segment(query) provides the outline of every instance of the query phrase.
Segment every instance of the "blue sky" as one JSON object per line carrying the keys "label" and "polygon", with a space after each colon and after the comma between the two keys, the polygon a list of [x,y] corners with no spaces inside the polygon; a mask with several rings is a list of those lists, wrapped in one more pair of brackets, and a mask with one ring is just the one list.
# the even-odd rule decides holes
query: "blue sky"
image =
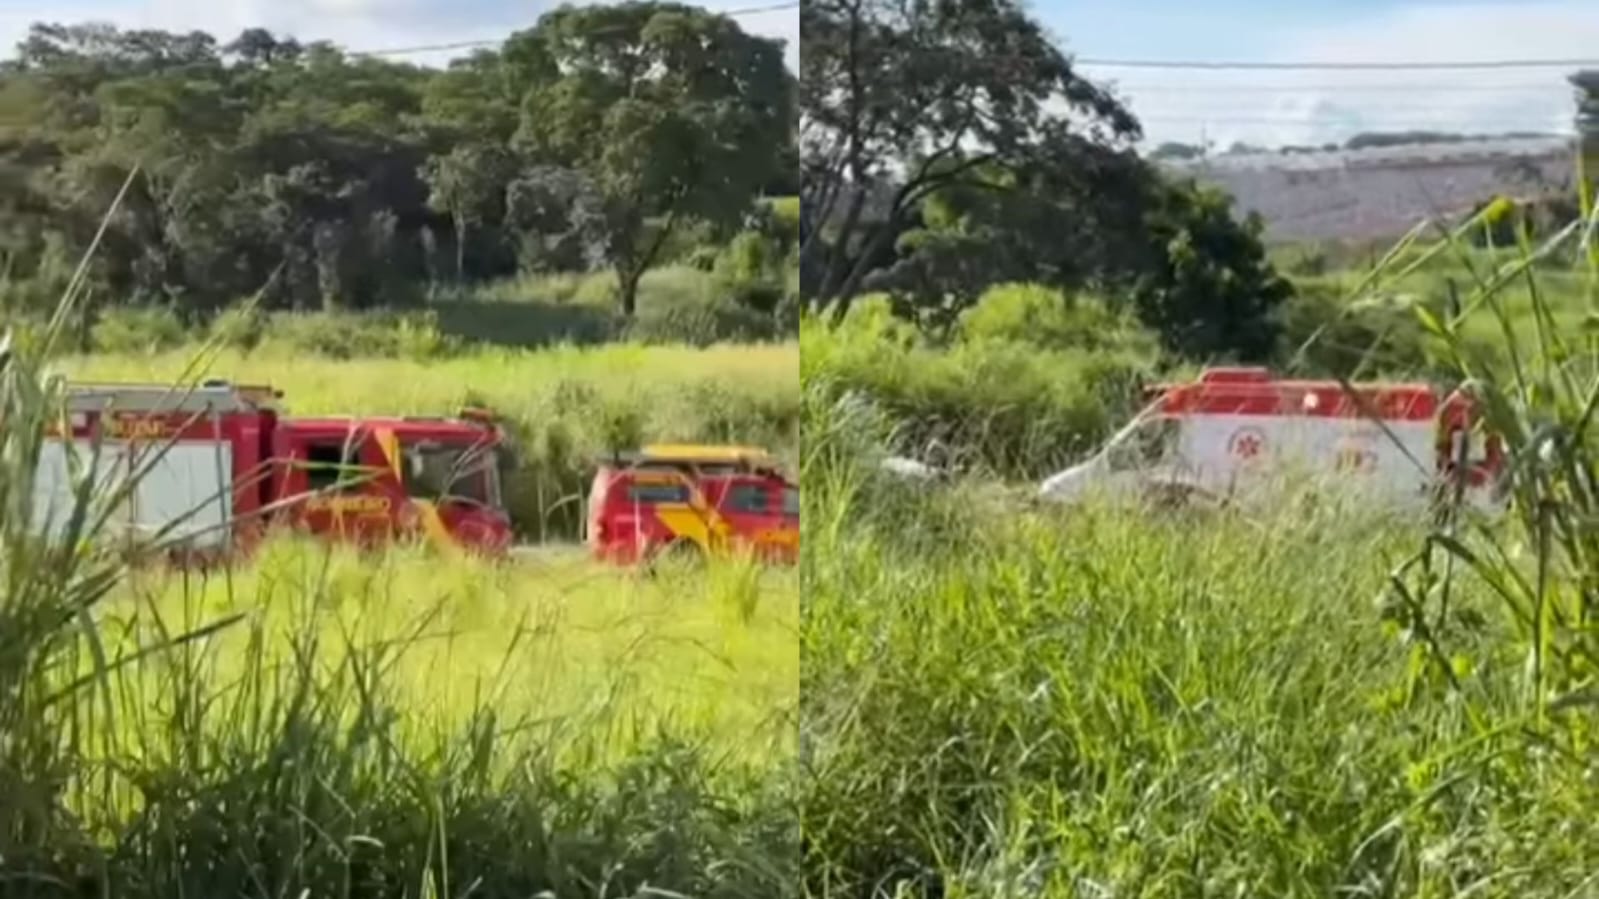
{"label": "blue sky", "polygon": [[[1075,56],[1121,59],[1173,59],[1277,62],[1322,61],[1443,62],[1516,58],[1599,58],[1599,0],[1513,0],[1465,2],[1446,0],[1136,0],[1035,0],[1034,12]],[[1337,142],[1360,130],[1569,131],[1574,102],[1564,72],[1550,69],[1397,72],[1259,71],[1204,71],[1082,67],[1086,75],[1115,83],[1144,122],[1150,140],[1212,141],[1224,147],[1235,140],[1272,144]]]}
{"label": "blue sky", "polygon": [[[1033,0],[1031,8],[1073,54],[1087,57],[1285,61],[1444,61],[1517,57],[1599,57],[1599,0]],[[1277,144],[1334,142],[1361,130],[1433,129],[1470,131],[1568,130],[1573,101],[1562,72],[1544,69],[1455,72],[1271,72],[1135,70],[1084,67],[1085,74],[1116,83],[1144,122],[1150,139]],[[522,0],[54,0],[0,0],[0,44],[10,47],[41,14],[55,20],[98,19],[132,27],[199,28],[230,36],[251,24],[364,49],[496,38],[533,22],[551,3]],[[791,66],[798,54],[798,12],[787,10],[743,17],[752,31],[788,40]],[[706,0],[706,5],[724,10],[766,4],[768,0]]]}

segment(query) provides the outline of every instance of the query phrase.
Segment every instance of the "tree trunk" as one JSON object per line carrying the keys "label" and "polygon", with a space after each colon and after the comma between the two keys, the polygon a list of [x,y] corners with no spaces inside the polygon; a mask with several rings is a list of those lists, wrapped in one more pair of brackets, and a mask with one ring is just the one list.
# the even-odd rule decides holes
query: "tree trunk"
{"label": "tree trunk", "polygon": [[455,241],[457,277],[457,282],[464,282],[464,262],[467,226],[464,215],[456,214],[455,219]]}
{"label": "tree trunk", "polygon": [[862,282],[870,270],[872,260],[884,249],[896,230],[895,223],[891,221],[879,227],[867,241],[849,273],[832,297],[831,305],[833,322],[840,322],[847,313],[854,298],[859,291]]}
{"label": "tree trunk", "polygon": [[868,188],[857,183],[853,185],[853,193],[843,221],[826,256],[827,264],[813,300],[814,308],[819,310],[839,296],[855,235],[859,227],[861,214],[864,208]]}
{"label": "tree trunk", "polygon": [[643,268],[624,268],[618,267],[617,271],[619,286],[619,301],[621,312],[624,318],[630,321],[635,317],[638,287],[643,273]]}

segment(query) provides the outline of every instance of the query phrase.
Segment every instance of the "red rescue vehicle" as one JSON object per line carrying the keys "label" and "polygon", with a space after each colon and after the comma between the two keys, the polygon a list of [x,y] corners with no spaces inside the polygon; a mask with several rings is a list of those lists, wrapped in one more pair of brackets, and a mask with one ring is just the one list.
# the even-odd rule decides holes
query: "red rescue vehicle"
{"label": "red rescue vehicle", "polygon": [[595,474],[588,502],[588,544],[597,558],[623,564],[652,561],[669,554],[699,557],[747,552],[764,561],[791,565],[799,559],[799,488],[782,473],[775,459],[762,448],[677,445],[658,445],[603,461]]}
{"label": "red rescue vehicle", "polygon": [[[1041,499],[1071,502],[1097,490],[1119,496],[1228,495],[1272,476],[1324,478],[1329,485],[1358,489],[1374,500],[1425,504],[1445,486],[1460,485],[1468,502],[1489,508],[1500,502],[1497,489],[1504,462],[1502,441],[1494,434],[1476,434],[1476,405],[1469,395],[1458,390],[1446,395],[1425,383],[1342,384],[1336,381],[1284,380],[1261,368],[1219,368],[1205,371],[1195,383],[1157,385],[1146,392],[1151,405],[1089,460],[1050,477],[1040,488]],[[1465,462],[1456,479],[1457,459]]]}
{"label": "red rescue vehicle", "polygon": [[77,385],[70,389],[66,423],[52,432],[44,447],[36,478],[35,527],[40,533],[59,532],[72,508],[71,469],[86,470],[99,441],[97,484],[132,485],[109,521],[115,532],[136,538],[157,536],[185,551],[204,556],[252,546],[273,526],[372,544],[415,536],[442,546],[498,555],[507,549],[512,530],[501,500],[497,451],[503,436],[486,414],[465,412],[458,418],[290,418],[279,413],[277,390],[214,381],[192,390],[137,384]]}

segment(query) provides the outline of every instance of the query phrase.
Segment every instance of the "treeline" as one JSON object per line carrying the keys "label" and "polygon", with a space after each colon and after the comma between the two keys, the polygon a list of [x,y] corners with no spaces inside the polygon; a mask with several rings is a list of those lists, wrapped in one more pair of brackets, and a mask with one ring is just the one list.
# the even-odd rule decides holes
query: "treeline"
{"label": "treeline", "polygon": [[1279,339],[1273,311],[1292,295],[1292,287],[1271,268],[1261,243],[1259,221],[1237,221],[1226,195],[1168,179],[1133,150],[1141,125],[1116,96],[1083,76],[1019,3],[886,5],[817,0],[801,7],[805,50],[801,61],[802,287],[811,307],[841,318],[864,293],[887,293],[898,316],[917,323],[933,339],[945,338],[985,291],[997,284],[1031,281],[1070,296],[1091,292],[1155,331],[1166,349],[1184,356],[1258,358],[1271,354]]}
{"label": "treeline", "polygon": [[[1556,134],[1519,131],[1471,134],[1418,130],[1391,132],[1360,132],[1341,143],[1330,142],[1319,145],[1291,144],[1275,148],[1236,141],[1221,152],[1222,156],[1275,153],[1288,155],[1408,146],[1415,146],[1560,137]],[[1210,155],[1210,147],[1179,142],[1163,142],[1150,153],[1151,160],[1194,160]]]}
{"label": "treeline", "polygon": [[793,75],[784,67],[782,42],[746,34],[732,18],[673,3],[635,2],[612,6],[558,8],[494,48],[436,70],[250,29],[227,43],[201,32],[125,31],[103,25],[36,25],[0,71],[0,306],[12,313],[52,308],[104,222],[106,227],[87,274],[94,305],[159,306],[200,318],[257,293],[267,309],[357,310],[407,305],[428,286],[530,273],[610,271],[617,310],[630,317],[643,273],[669,259],[692,259],[750,232],[771,245],[734,247],[748,265],[773,267],[766,257],[785,252],[783,220],[761,199],[797,193]]}

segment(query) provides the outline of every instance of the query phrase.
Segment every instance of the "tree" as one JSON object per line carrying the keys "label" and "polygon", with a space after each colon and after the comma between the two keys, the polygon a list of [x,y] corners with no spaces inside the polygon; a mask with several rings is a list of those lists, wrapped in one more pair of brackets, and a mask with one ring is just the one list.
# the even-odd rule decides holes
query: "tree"
{"label": "tree", "polygon": [[[81,257],[129,172],[138,172],[88,271],[91,294],[109,303],[161,301],[187,316],[201,316],[260,290],[268,307],[366,306],[399,301],[439,269],[465,280],[506,276],[518,268],[615,269],[630,309],[639,278],[675,230],[702,219],[718,237],[738,224],[756,192],[793,189],[793,164],[779,172],[794,143],[793,78],[783,67],[780,45],[746,36],[728,19],[685,6],[638,5],[556,12],[495,50],[482,50],[439,70],[383,59],[347,55],[339,48],[250,28],[222,46],[207,34],[125,30],[105,25],[36,25],[0,76],[0,268],[9,279],[54,279],[61,260]],[[433,249],[454,233],[453,265],[433,265]]]}
{"label": "tree", "polygon": [[995,165],[971,169],[967,178],[928,195],[920,210],[920,225],[899,238],[897,261],[863,280],[865,290],[889,292],[900,315],[915,321],[929,334],[944,335],[993,284],[1021,281],[1034,282],[1071,292],[1091,284],[1110,285],[1144,264],[1143,218],[1154,173],[1131,155],[1083,153],[1079,148],[1064,149],[1052,163],[1047,148],[1039,148],[1034,163],[1014,170]]}
{"label": "tree", "polygon": [[563,7],[544,16],[534,29],[512,36],[504,50],[555,76],[534,82],[523,102],[517,144],[527,155],[542,162],[582,172],[603,199],[610,262],[617,275],[620,309],[626,317],[635,313],[638,283],[674,230],[688,219],[716,225],[737,221],[763,184],[770,180],[792,109],[791,82],[783,66],[781,43],[748,35],[730,18],[673,3],[631,2],[613,6]]}
{"label": "tree", "polygon": [[469,229],[486,221],[502,217],[506,186],[515,163],[506,148],[494,145],[470,143],[457,146],[445,155],[432,157],[424,167],[423,176],[430,187],[429,203],[432,208],[449,214],[454,224],[457,280],[464,280],[466,276],[465,260]]}
{"label": "tree", "polygon": [[1172,142],[1164,142],[1152,151],[1149,158],[1154,161],[1175,160],[1183,161],[1202,158],[1205,154],[1205,150],[1203,146]]}
{"label": "tree", "polygon": [[506,226],[517,238],[519,260],[524,271],[588,269],[603,263],[606,250],[606,225],[603,199],[583,175],[570,169],[536,166],[523,172],[510,183],[506,192]]}
{"label": "tree", "polygon": [[1111,94],[1078,75],[1067,58],[1014,0],[909,0],[817,0],[801,6],[801,27],[807,44],[801,59],[801,144],[806,235],[802,253],[805,292],[814,306],[831,304],[841,316],[872,266],[924,198],[945,187],[974,180],[977,168],[1016,168],[1033,160],[1040,147],[1089,155],[1127,148],[1140,131],[1135,120]]}
{"label": "tree", "polygon": [[1220,191],[1191,184],[1162,184],[1157,185],[1158,201],[1145,219],[1151,265],[1134,279],[1132,296],[1139,318],[1158,333],[1168,350],[1192,358],[1229,357],[1246,362],[1267,359],[1276,347],[1278,336],[1276,311],[1293,293],[1293,287],[1271,268],[1260,240],[1261,221],[1253,214],[1241,225],[1231,215],[1231,198]]}

